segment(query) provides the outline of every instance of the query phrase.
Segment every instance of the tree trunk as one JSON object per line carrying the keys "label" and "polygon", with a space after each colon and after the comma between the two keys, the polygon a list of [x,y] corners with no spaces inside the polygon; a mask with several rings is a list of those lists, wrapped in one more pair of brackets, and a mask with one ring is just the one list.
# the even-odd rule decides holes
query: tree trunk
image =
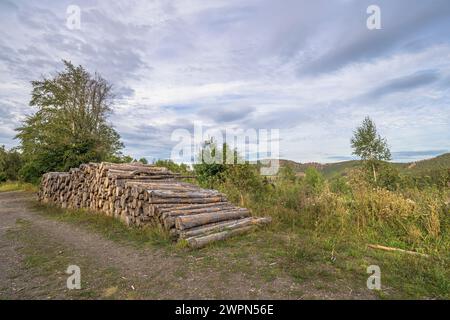
{"label": "tree trunk", "polygon": [[249,211],[241,208],[236,209],[227,211],[206,213],[198,214],[194,215],[180,216],[176,218],[176,225],[177,229],[182,230],[195,227],[202,225],[223,221],[244,218],[250,216]]}
{"label": "tree trunk", "polygon": [[377,183],[377,177],[375,168],[375,164],[373,162],[372,164],[373,174],[375,183]]}

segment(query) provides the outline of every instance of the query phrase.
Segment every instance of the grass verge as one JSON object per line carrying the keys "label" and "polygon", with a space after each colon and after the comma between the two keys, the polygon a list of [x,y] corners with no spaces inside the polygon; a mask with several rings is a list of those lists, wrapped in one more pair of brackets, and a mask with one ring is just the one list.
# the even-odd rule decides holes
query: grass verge
{"label": "grass verge", "polygon": [[38,187],[36,185],[28,183],[13,181],[9,181],[7,182],[0,183],[0,192],[22,191],[31,192],[37,192]]}
{"label": "grass verge", "polygon": [[50,204],[42,204],[34,200],[29,206],[35,211],[45,216],[56,220],[70,223],[82,226],[90,230],[100,233],[106,238],[113,241],[130,244],[136,247],[141,247],[146,245],[167,246],[173,243],[168,234],[162,228],[155,226],[145,226],[141,228],[127,226],[119,220],[112,217],[106,216],[103,214],[83,209],[74,210],[72,209],[63,209]]}
{"label": "grass verge", "polygon": [[[450,299],[450,266],[448,257],[437,255],[426,258],[397,253],[373,250],[367,247],[369,240],[359,235],[334,237],[297,225],[288,228],[281,224],[275,224],[263,230],[212,244],[200,250],[191,250],[173,243],[164,231],[155,227],[138,228],[128,227],[119,220],[86,210],[69,210],[33,202],[31,207],[46,217],[82,226],[101,234],[110,240],[142,248],[146,246],[159,247],[182,258],[195,257],[199,261],[196,265],[197,270],[213,269],[222,272],[224,276],[237,272],[269,282],[285,276],[305,289],[304,298],[359,298],[366,299],[375,297],[387,299]],[[369,275],[366,268],[371,265],[377,265],[381,268],[382,289],[378,291],[369,291],[365,285]]]}
{"label": "grass verge", "polygon": [[[46,235],[34,228],[32,223],[23,219],[17,219],[15,228],[8,231],[7,236],[20,244],[18,251],[21,257],[21,264],[12,276],[16,284],[28,289],[20,291],[20,296],[15,297],[22,299],[68,299],[120,299],[133,298],[133,291],[128,283],[119,276],[119,272],[113,267],[101,268],[90,258],[60,243],[56,244]],[[67,280],[69,276],[66,272],[69,265],[77,265],[81,271],[81,289],[71,291],[67,287]]]}

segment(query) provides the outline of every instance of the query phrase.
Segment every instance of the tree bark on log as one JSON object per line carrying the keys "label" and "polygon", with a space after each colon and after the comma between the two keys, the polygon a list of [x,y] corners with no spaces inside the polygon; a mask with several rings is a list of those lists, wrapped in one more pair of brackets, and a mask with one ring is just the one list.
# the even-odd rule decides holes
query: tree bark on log
{"label": "tree bark on log", "polygon": [[182,230],[195,227],[201,225],[217,222],[236,219],[248,217],[250,214],[248,210],[244,209],[234,209],[236,210],[223,211],[216,213],[217,212],[211,213],[206,213],[194,215],[184,216],[180,216],[176,218],[175,223],[177,229]]}
{"label": "tree bark on log", "polygon": [[200,237],[193,237],[186,239],[188,245],[192,248],[198,249],[203,247],[209,244],[210,243],[217,241],[221,241],[226,239],[232,236],[234,236],[246,233],[252,230],[254,228],[251,226],[246,226],[244,227],[228,231],[224,231]]}

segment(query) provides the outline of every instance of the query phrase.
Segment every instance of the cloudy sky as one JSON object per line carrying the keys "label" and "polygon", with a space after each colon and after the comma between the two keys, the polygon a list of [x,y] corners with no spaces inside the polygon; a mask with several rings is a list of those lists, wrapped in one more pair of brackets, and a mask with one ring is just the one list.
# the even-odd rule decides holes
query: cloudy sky
{"label": "cloudy sky", "polygon": [[[348,159],[352,155],[349,143],[353,130],[367,114],[374,119],[381,134],[387,138],[396,161],[409,161],[430,157],[450,150],[450,0],[308,0],[270,0],[84,1],[42,1],[0,0],[0,143],[10,147],[17,145],[14,130],[26,116],[36,111],[28,105],[31,87],[30,81],[62,69],[61,58],[100,73],[114,85],[116,96],[115,110],[110,120],[121,135],[126,147],[125,152],[135,157],[168,158],[176,141],[171,141],[171,132],[180,128],[191,130],[198,121],[207,128],[280,129],[280,157],[303,162],[309,161],[332,162]],[[375,4],[381,8],[381,30],[367,30],[367,6]],[[73,30],[66,26],[68,5],[78,5],[81,10],[81,29]]]}

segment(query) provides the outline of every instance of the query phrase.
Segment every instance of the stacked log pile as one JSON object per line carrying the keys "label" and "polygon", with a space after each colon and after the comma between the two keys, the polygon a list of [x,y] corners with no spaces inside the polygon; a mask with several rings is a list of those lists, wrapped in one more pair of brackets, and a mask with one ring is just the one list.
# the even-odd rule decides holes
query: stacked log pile
{"label": "stacked log pile", "polygon": [[43,175],[38,195],[40,201],[47,203],[54,203],[64,208],[84,208],[103,213],[120,219],[128,225],[142,226],[148,224],[159,225],[166,229],[174,239],[182,239],[187,242],[190,247],[199,248],[211,242],[225,239],[231,236],[248,232],[256,226],[268,223],[271,219],[252,217],[247,209],[234,206],[227,199],[225,195],[215,190],[204,189],[192,184],[180,181],[181,177],[165,168],[138,163],[124,164],[102,163],[88,163],[72,169],[68,172],[51,172]]}

